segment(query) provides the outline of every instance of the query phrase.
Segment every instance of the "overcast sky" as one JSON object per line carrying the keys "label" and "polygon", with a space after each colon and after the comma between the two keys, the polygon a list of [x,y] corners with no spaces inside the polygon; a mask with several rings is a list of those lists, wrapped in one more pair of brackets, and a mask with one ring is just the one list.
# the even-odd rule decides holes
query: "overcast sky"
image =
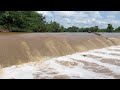
{"label": "overcast sky", "polygon": [[53,20],[57,22],[66,27],[69,27],[75,25],[73,26],[84,27],[88,27],[97,25],[98,26],[101,28],[105,28],[108,26],[106,25],[110,23],[114,26],[113,27],[117,28],[116,27],[120,26],[120,11],[36,11],[39,13],[43,14],[46,18],[47,21],[49,21]]}

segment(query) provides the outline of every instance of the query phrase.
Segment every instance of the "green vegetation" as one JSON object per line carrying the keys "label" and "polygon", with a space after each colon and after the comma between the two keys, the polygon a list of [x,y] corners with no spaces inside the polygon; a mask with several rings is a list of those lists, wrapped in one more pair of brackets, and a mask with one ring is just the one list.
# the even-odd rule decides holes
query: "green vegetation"
{"label": "green vegetation", "polygon": [[112,25],[113,24],[108,24],[108,27],[105,29],[101,29],[97,26],[84,28],[80,28],[76,26],[73,26],[66,28],[58,23],[54,21],[47,22],[45,21],[45,17],[41,14],[36,13],[38,12],[32,11],[0,11],[0,31],[3,32],[120,32],[120,27],[114,29]]}
{"label": "green vegetation", "polygon": [[10,32],[32,32],[37,30],[42,31],[42,30],[44,26],[43,26],[45,23],[45,17],[44,17],[40,14],[37,13],[33,11],[1,11],[0,14],[0,26],[3,26],[0,28],[2,28],[9,31]]}

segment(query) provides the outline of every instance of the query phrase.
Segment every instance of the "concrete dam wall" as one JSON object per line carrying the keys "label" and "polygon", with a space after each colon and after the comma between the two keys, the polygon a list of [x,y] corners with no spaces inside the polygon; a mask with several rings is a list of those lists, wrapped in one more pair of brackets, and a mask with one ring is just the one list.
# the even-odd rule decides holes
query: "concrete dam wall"
{"label": "concrete dam wall", "polygon": [[100,36],[93,33],[0,33],[0,65],[3,67],[11,66],[12,65],[24,63],[32,61],[41,60],[45,58],[46,57],[51,57],[49,58],[56,57],[71,54],[78,52],[81,52],[89,50],[102,48],[112,46],[120,45],[120,34],[116,33],[99,33],[102,35]]}

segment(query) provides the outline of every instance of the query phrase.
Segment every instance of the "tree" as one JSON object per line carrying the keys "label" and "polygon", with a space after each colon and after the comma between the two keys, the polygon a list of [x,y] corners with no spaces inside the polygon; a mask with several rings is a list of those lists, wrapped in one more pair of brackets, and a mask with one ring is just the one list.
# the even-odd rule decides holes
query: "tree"
{"label": "tree", "polygon": [[65,29],[63,25],[61,26],[60,27],[60,32],[65,32]]}
{"label": "tree", "polygon": [[108,26],[106,30],[108,32],[112,32],[114,28],[113,28],[112,24],[108,24]]}
{"label": "tree", "polygon": [[85,28],[79,28],[79,32],[83,32],[83,29]]}
{"label": "tree", "polygon": [[91,27],[87,29],[87,32],[97,32],[99,30],[98,26],[93,26],[95,27]]}
{"label": "tree", "polygon": [[116,32],[120,32],[120,27],[119,27],[114,30],[113,26],[111,25],[113,24],[108,24],[107,28],[105,29],[99,29],[99,27],[97,26],[84,28],[80,28],[76,26],[73,26],[66,28],[62,25],[61,25],[58,23],[54,21],[46,22],[45,20],[45,16],[34,11],[0,11],[0,31],[18,32],[112,32],[112,31]]}
{"label": "tree", "polygon": [[79,28],[75,26],[71,26],[73,27],[68,27],[67,31],[70,32],[79,32]]}
{"label": "tree", "polygon": [[120,32],[120,27],[119,27],[115,29],[114,32]]}
{"label": "tree", "polygon": [[54,21],[55,22],[51,22],[52,30],[52,32],[60,32],[61,31],[60,28],[60,24]]}
{"label": "tree", "polygon": [[99,27],[97,26],[95,26],[95,32],[99,31]]}
{"label": "tree", "polygon": [[95,27],[90,27],[89,30],[89,32],[95,32]]}
{"label": "tree", "polygon": [[1,11],[0,14],[0,26],[4,26],[2,27],[10,31],[15,32],[13,31],[17,32],[24,31],[29,31],[40,30],[42,29],[45,22],[45,17],[41,15],[43,14],[38,14],[37,12],[33,11]]}
{"label": "tree", "polygon": [[50,21],[52,22],[46,23],[46,31],[49,32],[60,32],[62,31],[60,30],[65,28],[62,26],[60,26],[60,24],[54,21]]}

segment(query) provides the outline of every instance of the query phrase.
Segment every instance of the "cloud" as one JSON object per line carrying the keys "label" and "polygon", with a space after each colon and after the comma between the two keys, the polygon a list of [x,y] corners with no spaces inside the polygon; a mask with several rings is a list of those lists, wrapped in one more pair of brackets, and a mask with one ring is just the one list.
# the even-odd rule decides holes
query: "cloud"
{"label": "cloud", "polygon": [[66,11],[68,12],[64,11],[59,11],[55,13],[59,14],[57,15],[63,17],[63,18],[67,18],[75,15],[77,13],[74,11]]}
{"label": "cloud", "polygon": [[39,13],[43,14],[43,15],[48,17],[49,15],[49,17],[53,15],[52,14],[50,11],[36,11]]}
{"label": "cloud", "polygon": [[54,20],[62,25],[66,27],[70,27],[72,25],[80,27],[93,26],[97,25],[101,28],[106,28],[107,24],[109,23],[113,24],[114,27],[118,27],[120,24],[120,11],[38,11],[38,13],[41,13],[46,16],[46,20],[49,21]]}

